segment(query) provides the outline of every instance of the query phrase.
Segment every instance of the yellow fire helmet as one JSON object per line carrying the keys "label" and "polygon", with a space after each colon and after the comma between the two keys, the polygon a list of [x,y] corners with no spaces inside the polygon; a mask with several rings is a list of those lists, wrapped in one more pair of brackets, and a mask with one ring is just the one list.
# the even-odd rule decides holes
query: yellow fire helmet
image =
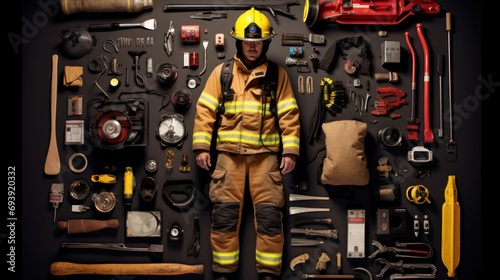
{"label": "yellow fire helmet", "polygon": [[268,19],[264,14],[252,7],[251,9],[246,11],[238,17],[229,35],[236,39],[247,41],[259,41],[266,40],[270,39],[276,35],[272,28]]}

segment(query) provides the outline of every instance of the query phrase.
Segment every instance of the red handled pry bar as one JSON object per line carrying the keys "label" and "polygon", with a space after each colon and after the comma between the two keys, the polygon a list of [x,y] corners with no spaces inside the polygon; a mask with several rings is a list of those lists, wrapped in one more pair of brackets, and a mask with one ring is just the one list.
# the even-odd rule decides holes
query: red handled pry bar
{"label": "red handled pry bar", "polygon": [[416,26],[417,33],[419,37],[422,46],[424,57],[424,143],[431,143],[434,141],[434,137],[433,132],[430,125],[430,64],[429,51],[427,43],[423,32],[421,23],[417,23]]}

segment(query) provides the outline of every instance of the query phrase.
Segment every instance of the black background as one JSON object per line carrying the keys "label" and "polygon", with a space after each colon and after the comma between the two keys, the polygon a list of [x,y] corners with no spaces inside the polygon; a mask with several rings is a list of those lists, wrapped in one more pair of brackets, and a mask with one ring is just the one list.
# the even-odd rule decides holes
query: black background
{"label": "black background", "polygon": [[[66,119],[86,119],[67,116],[66,98],[74,94],[84,95],[84,101],[104,97],[93,83],[97,76],[87,70],[87,62],[97,55],[116,56],[123,67],[131,67],[132,59],[126,52],[133,49],[143,49],[148,52],[141,57],[141,73],[145,78],[146,58],[153,57],[155,69],[163,62],[172,62],[179,68],[179,77],[170,88],[161,88],[156,81],[156,75],[146,80],[147,87],[170,95],[177,90],[186,88],[186,76],[198,74],[203,66],[203,45],[181,45],[180,26],[184,24],[196,24],[209,32],[200,34],[201,40],[209,40],[207,71],[202,77],[202,85],[191,91],[194,103],[201,92],[205,80],[214,66],[223,61],[217,59],[213,43],[214,34],[220,32],[226,35],[226,57],[232,56],[235,50],[233,39],[227,34],[242,11],[229,10],[227,19],[207,21],[190,19],[191,12],[163,12],[163,6],[168,1],[155,1],[153,10],[134,14],[78,14],[66,16],[44,10],[38,2],[24,1],[19,28],[7,31],[23,37],[22,47],[8,40],[8,57],[22,57],[22,115],[16,119],[22,119],[21,139],[12,141],[13,145],[22,141],[22,166],[18,157],[9,156],[8,166],[16,166],[17,223],[16,232],[16,269],[26,279],[86,278],[52,276],[48,270],[53,261],[66,261],[82,263],[128,263],[177,262],[189,264],[205,264],[204,275],[169,276],[173,279],[212,279],[209,233],[211,207],[207,195],[207,174],[196,166],[190,145],[195,106],[184,113],[188,136],[181,149],[176,149],[175,172],[169,173],[162,167],[165,151],[155,137],[155,130],[161,114],[175,111],[171,104],[159,113],[162,96],[137,94],[149,101],[149,142],[146,148],[127,148],[116,152],[93,147],[87,139],[83,146],[64,146],[64,124]],[[371,178],[370,186],[356,187],[354,199],[332,198],[328,201],[286,202],[285,214],[290,206],[330,207],[330,213],[319,213],[314,217],[331,217],[339,235],[339,240],[327,241],[322,247],[290,247],[290,237],[287,233],[283,261],[283,279],[299,279],[302,273],[315,273],[315,263],[323,251],[332,259],[327,268],[327,273],[336,273],[335,254],[339,250],[343,256],[343,273],[352,273],[352,268],[359,266],[368,268],[374,276],[379,272],[367,258],[360,260],[346,260],[347,229],[345,217],[347,209],[366,209],[367,217],[365,250],[367,255],[373,252],[376,207],[371,198],[373,187],[386,179],[377,175],[376,168],[378,158],[384,156],[402,163],[411,170],[403,175],[391,175],[389,181],[399,183],[403,192],[410,186],[423,183],[430,191],[431,204],[416,205],[407,201],[403,193],[400,206],[422,218],[425,213],[431,218],[431,234],[414,238],[412,234],[391,236],[387,245],[396,240],[430,242],[436,251],[431,261],[438,269],[437,279],[445,278],[446,270],[441,261],[441,207],[444,201],[444,189],[449,175],[455,175],[461,209],[461,260],[456,273],[459,279],[481,279],[481,194],[482,190],[481,165],[482,101],[491,103],[497,85],[486,87],[480,79],[495,81],[492,72],[481,72],[481,20],[479,4],[469,5],[452,1],[441,1],[441,14],[409,18],[396,26],[355,26],[331,24],[320,30],[311,30],[301,20],[304,3],[289,8],[297,20],[278,15],[278,23],[265,11],[278,35],[273,39],[268,57],[284,66],[289,47],[279,45],[282,33],[320,33],[326,36],[326,45],[317,47],[321,57],[333,42],[346,37],[363,36],[370,46],[372,67],[370,75],[372,102],[376,87],[392,85],[374,82],[373,73],[389,71],[380,65],[380,44],[386,40],[401,41],[401,63],[397,68],[402,83],[395,85],[406,91],[410,100],[411,60],[403,33],[409,31],[417,57],[417,116],[423,126],[423,53],[415,28],[416,23],[422,22],[431,55],[431,122],[435,135],[435,142],[426,146],[434,152],[434,161],[427,166],[413,166],[406,162],[406,153],[414,144],[406,140],[406,121],[410,113],[410,104],[395,110],[403,116],[394,120],[365,113],[360,118],[351,103],[336,117],[327,116],[327,120],[340,119],[358,119],[369,123],[366,150]],[[146,176],[144,165],[148,159],[155,159],[161,167],[154,176],[160,188],[167,179],[190,179],[196,182],[198,199],[187,212],[171,209],[158,194],[153,208],[163,212],[162,239],[129,240],[125,236],[125,209],[121,197],[124,166],[132,166],[138,183]],[[285,176],[286,194],[297,192],[287,186],[305,180],[310,184],[309,195],[329,195],[325,187],[316,183],[320,159],[307,166],[321,144],[307,144],[308,124],[316,103],[320,80],[325,76],[345,82],[350,78],[342,70],[343,61],[339,59],[332,73],[309,73],[314,79],[314,95],[296,95],[301,111],[302,133],[301,158],[294,174]],[[104,215],[95,210],[89,197],[83,202],[93,208],[85,213],[72,213],[68,187],[73,180],[83,177],[89,180],[103,161],[116,164],[118,183],[110,189],[118,194],[119,202],[111,214]],[[454,137],[458,147],[458,160],[453,162],[446,160],[446,142],[449,136],[449,121],[444,119],[444,138],[437,138],[439,119],[439,89],[434,58],[437,53],[447,55],[446,11],[453,14],[452,47],[452,90],[454,109]],[[91,33],[97,37],[97,44],[92,53],[80,59],[67,58],[60,48],[60,31],[77,27],[86,28],[89,24],[111,22],[140,22],[156,17],[157,30],[129,29]],[[85,218],[119,218],[121,228],[85,235],[69,235],[57,229],[52,222],[53,210],[48,198],[51,182],[64,182],[66,189],[64,200],[57,212],[57,220]],[[52,54],[59,54],[59,77],[57,127],[58,146],[61,159],[61,172],[56,176],[45,176],[43,170],[50,130],[50,80]],[[159,243],[166,245],[162,256],[124,252],[62,250],[59,244],[72,241],[90,242]],[[255,279],[254,238],[250,207],[246,206],[245,222],[242,227],[239,279]],[[108,38],[116,40],[121,37],[154,37],[154,46],[141,48],[121,48],[119,54],[108,54],[102,48],[102,42]],[[402,146],[390,151],[379,147],[376,138],[378,131],[388,125],[399,127],[405,137]],[[84,67],[84,87],[75,89],[62,87],[61,79],[64,65],[80,65]],[[193,215],[199,215],[201,222],[201,252],[195,257],[186,255],[193,229],[192,221]],[[75,152],[83,152],[89,158],[89,167],[83,174],[74,174],[68,168],[67,159]],[[167,57],[163,48],[163,35],[172,19],[176,33],[173,57]],[[174,223],[180,224],[184,230],[183,244],[173,245],[167,242],[167,229]],[[200,67],[196,69],[182,68],[184,51],[200,53]],[[305,252],[309,253],[311,261],[292,272],[289,267],[290,260]],[[91,276],[98,279],[158,279],[163,276],[105,276]],[[191,173],[178,173],[182,153],[188,154]],[[445,66],[443,107],[448,111],[448,68]],[[120,91],[141,90],[134,85],[131,73],[132,86],[124,87],[124,76],[120,77],[122,86],[110,96],[116,98]],[[145,210],[137,190],[134,195],[132,210]],[[417,169],[429,169],[432,173],[421,180],[412,175]],[[289,71],[294,88],[299,74],[293,66]],[[306,59],[312,52],[312,46],[306,42],[303,47]],[[292,227],[291,216],[285,215],[285,232]],[[377,37],[378,30],[388,30],[389,37]],[[99,82],[104,87],[110,77],[104,75]],[[92,192],[100,191],[100,186],[93,186]],[[27,22],[34,23],[34,29],[27,27]]]}

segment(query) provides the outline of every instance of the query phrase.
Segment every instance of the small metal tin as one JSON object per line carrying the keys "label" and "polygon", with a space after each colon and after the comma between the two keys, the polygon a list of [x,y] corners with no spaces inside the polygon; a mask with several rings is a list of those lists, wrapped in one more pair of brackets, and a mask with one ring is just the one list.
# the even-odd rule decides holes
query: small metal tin
{"label": "small metal tin", "polygon": [[89,194],[90,192],[90,185],[87,180],[83,179],[78,179],[74,181],[71,183],[69,192],[71,197],[77,200],[82,200],[86,198]]}
{"label": "small metal tin", "polygon": [[396,147],[401,145],[402,138],[402,134],[401,131],[397,128],[393,126],[387,126],[378,131],[378,138],[379,144],[383,147]]}
{"label": "small metal tin", "polygon": [[148,160],[145,165],[145,168],[147,172],[153,173],[157,171],[158,167],[158,165],[156,161],[154,160]]}

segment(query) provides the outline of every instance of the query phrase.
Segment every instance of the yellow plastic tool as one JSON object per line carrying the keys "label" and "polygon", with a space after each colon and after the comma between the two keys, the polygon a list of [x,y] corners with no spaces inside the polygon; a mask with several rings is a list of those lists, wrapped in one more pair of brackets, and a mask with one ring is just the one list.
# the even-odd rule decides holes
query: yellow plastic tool
{"label": "yellow plastic tool", "polygon": [[458,200],[458,193],[455,181],[455,175],[449,175],[447,185],[445,188],[445,201],[442,206],[442,228],[441,255],[442,261],[448,271],[447,274],[449,278],[455,277],[455,272],[460,260],[460,206]]}
{"label": "yellow plastic tool", "polygon": [[111,174],[98,174],[100,175],[95,174],[97,175],[92,175],[91,178],[92,182],[97,182],[105,184],[112,184],[116,183],[116,176]]}
{"label": "yellow plastic tool", "polygon": [[127,166],[126,168],[125,166],[124,181],[124,188],[123,193],[126,206],[127,205],[131,205],[132,201],[133,193],[135,185],[135,179],[133,173],[132,167]]}

